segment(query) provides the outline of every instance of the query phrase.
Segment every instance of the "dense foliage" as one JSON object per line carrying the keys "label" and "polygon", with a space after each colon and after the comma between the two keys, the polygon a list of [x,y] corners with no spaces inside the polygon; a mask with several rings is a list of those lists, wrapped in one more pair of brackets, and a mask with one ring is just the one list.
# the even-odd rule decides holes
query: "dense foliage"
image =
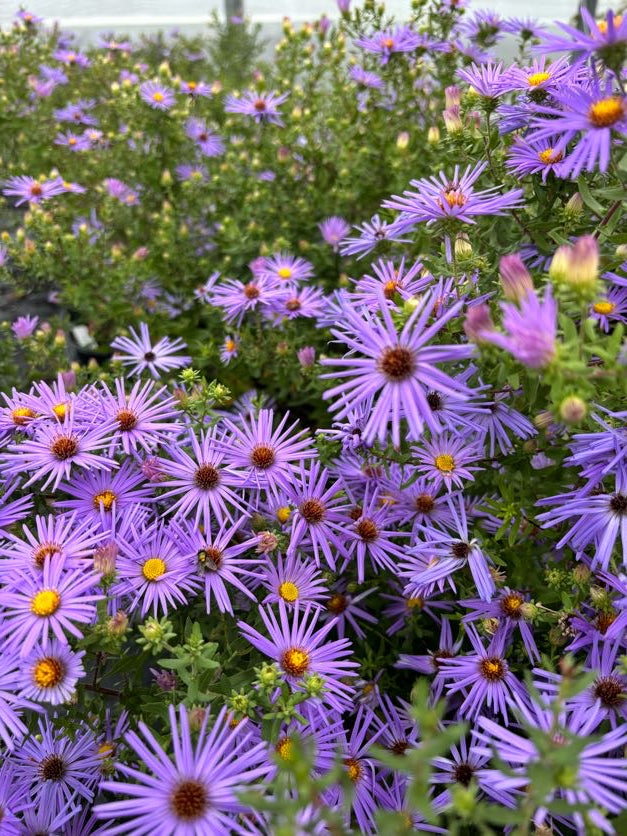
{"label": "dense foliage", "polygon": [[213,21],[207,37],[105,38],[88,48],[24,10],[0,37],[1,220],[0,291],[5,321],[0,324],[0,834],[11,834],[444,833],[621,833],[627,828],[627,378],[626,79],[627,18],[618,11],[545,30],[532,20],[468,11],[463,0],[414,0],[410,21],[398,25],[370,1],[354,11],[342,0],[339,17],[294,29],[288,20],[272,60],[258,30],[239,20]]}

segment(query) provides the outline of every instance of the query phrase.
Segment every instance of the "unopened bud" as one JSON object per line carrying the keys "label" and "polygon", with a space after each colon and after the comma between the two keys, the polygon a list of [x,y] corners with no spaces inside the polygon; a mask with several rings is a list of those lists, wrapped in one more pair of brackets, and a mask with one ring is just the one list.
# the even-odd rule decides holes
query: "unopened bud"
{"label": "unopened bud", "polygon": [[560,404],[559,411],[560,416],[563,421],[568,424],[578,424],[584,419],[587,413],[587,407],[586,402],[576,395],[572,395],[565,398]]}
{"label": "unopened bud", "polygon": [[582,584],[588,581],[591,576],[591,571],[588,566],[583,563],[579,563],[573,570],[573,577],[574,581],[578,584]]}
{"label": "unopened bud", "polygon": [[469,308],[463,325],[466,335],[471,342],[480,343],[483,341],[483,335],[495,331],[495,327],[491,317],[490,310],[486,303],[480,303]]}
{"label": "unopened bud", "polygon": [[599,269],[599,253],[597,241],[592,235],[580,237],[573,245],[564,245],[558,248],[552,260],[549,270],[549,275],[554,284],[566,287],[587,298],[591,298],[595,293]]}
{"label": "unopened bud", "polygon": [[400,132],[397,138],[396,145],[397,149],[402,151],[406,150],[409,144],[410,138],[410,134],[406,131]]}
{"label": "unopened bud", "polygon": [[522,301],[533,289],[533,281],[531,276],[519,254],[512,254],[501,257],[499,264],[499,273],[503,288],[505,298],[512,301]]}
{"label": "unopened bud", "polygon": [[582,198],[579,192],[575,192],[569,199],[565,206],[565,212],[566,216],[573,220],[579,218],[583,215],[584,207]]}
{"label": "unopened bud", "polygon": [[437,144],[440,140],[440,131],[437,125],[433,125],[428,129],[427,140],[429,144]]}
{"label": "unopened bud", "polygon": [[467,234],[463,233],[458,233],[454,243],[454,250],[456,259],[463,261],[471,257],[473,253],[473,249]]}

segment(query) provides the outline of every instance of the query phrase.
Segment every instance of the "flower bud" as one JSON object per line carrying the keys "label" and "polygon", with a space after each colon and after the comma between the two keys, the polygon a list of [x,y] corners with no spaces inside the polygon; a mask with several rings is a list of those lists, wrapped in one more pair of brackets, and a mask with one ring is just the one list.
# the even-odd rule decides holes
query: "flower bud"
{"label": "flower bud", "polygon": [[568,201],[565,206],[565,213],[568,218],[574,220],[578,219],[583,215],[584,207],[583,201],[579,192],[575,192]]}
{"label": "flower bud", "polygon": [[456,259],[463,261],[471,257],[473,253],[473,249],[467,234],[463,233],[458,233],[454,243],[454,250]]}
{"label": "flower bud", "polygon": [[123,636],[128,627],[128,617],[124,611],[118,610],[107,622],[107,631],[110,636],[115,637]]}
{"label": "flower bud", "polygon": [[588,566],[583,563],[579,563],[573,570],[573,579],[577,584],[581,584],[586,583],[591,576],[591,571]]}
{"label": "flower bud", "polygon": [[442,114],[446,129],[449,134],[455,134],[463,131],[463,126],[460,114],[460,110],[459,106],[445,109]]}
{"label": "flower bud", "polygon": [[445,107],[448,109],[455,107],[459,108],[461,101],[461,92],[459,86],[453,85],[445,88]]}
{"label": "flower bud", "polygon": [[532,278],[521,258],[519,254],[512,254],[501,257],[499,264],[499,273],[503,287],[504,295],[506,299],[513,301],[519,301],[525,298],[533,289],[533,283]]}
{"label": "flower bud", "polygon": [[599,253],[597,241],[592,235],[580,237],[573,245],[564,245],[558,248],[552,260],[549,270],[549,275],[554,284],[564,286],[586,297],[593,295],[595,291],[599,272]]}
{"label": "flower bud", "polygon": [[440,140],[440,131],[437,125],[433,125],[428,129],[427,140],[429,144],[437,144]]}
{"label": "flower bud", "polygon": [[396,146],[398,150],[402,151],[406,150],[409,144],[410,135],[406,130],[398,134],[396,142]]}
{"label": "flower bud", "polygon": [[277,547],[279,542],[277,536],[270,531],[264,531],[259,534],[256,552],[262,554],[268,554],[274,551]]}
{"label": "flower bud", "polygon": [[463,327],[467,337],[471,342],[480,343],[483,341],[482,335],[495,331],[495,327],[491,317],[489,306],[485,303],[481,303],[472,306],[468,309]]}
{"label": "flower bud", "polygon": [[315,362],[315,348],[311,346],[306,346],[297,351],[297,356],[301,367],[306,368],[310,368],[314,366]]}
{"label": "flower bud", "polygon": [[566,424],[578,424],[584,419],[587,413],[587,406],[585,401],[575,394],[564,398],[560,405],[559,410],[560,417]]}

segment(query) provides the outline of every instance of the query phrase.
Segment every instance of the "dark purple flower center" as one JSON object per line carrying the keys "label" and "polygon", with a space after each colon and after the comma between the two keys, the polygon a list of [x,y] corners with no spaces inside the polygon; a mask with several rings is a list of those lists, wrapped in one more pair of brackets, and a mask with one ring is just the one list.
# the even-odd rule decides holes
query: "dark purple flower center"
{"label": "dark purple flower center", "polygon": [[342,594],[335,594],[327,601],[327,609],[335,615],[339,615],[345,611],[348,605],[348,600],[346,596]]}
{"label": "dark purple flower center", "polygon": [[428,513],[432,511],[435,506],[435,500],[433,496],[429,494],[424,493],[418,495],[415,499],[414,503],[417,510],[421,513]]}
{"label": "dark purple flower center", "polygon": [[210,490],[216,488],[220,481],[219,471],[212,465],[208,464],[202,464],[196,471],[194,478],[195,486],[202,490]]}
{"label": "dark purple flower center", "polygon": [[138,422],[138,416],[133,410],[127,409],[122,409],[117,413],[116,419],[119,425],[119,429],[123,431],[129,431],[135,428]]}
{"label": "dark purple flower center", "polygon": [[144,360],[148,362],[152,362],[156,359],[156,355],[151,351],[149,351],[144,354]]}
{"label": "dark purple flower center", "polygon": [[253,106],[256,111],[261,112],[265,111],[267,108],[267,104],[265,100],[261,99],[257,99],[254,103]]}
{"label": "dark purple flower center", "polygon": [[46,558],[51,558],[55,555],[61,553],[61,547],[55,543],[44,542],[37,546],[33,552],[33,561],[38,568],[43,568]]}
{"label": "dark purple flower center", "polygon": [[468,544],[460,541],[453,543],[451,549],[453,556],[459,559],[466,559],[470,552],[470,548]]}
{"label": "dark purple flower center", "polygon": [[196,820],[202,816],[208,807],[208,796],[205,786],[199,782],[194,780],[186,780],[179,783],[174,789],[170,797],[170,806],[172,811],[179,820],[190,822]]}
{"label": "dark purple flower center", "polygon": [[260,291],[257,285],[251,282],[246,285],[243,290],[244,295],[247,299],[252,300],[257,299],[260,295]]}
{"label": "dark purple flower center", "polygon": [[610,501],[610,506],[611,510],[621,515],[627,514],[627,496],[622,494],[615,494]]}
{"label": "dark purple flower center", "polygon": [[396,740],[388,747],[391,752],[400,756],[404,755],[409,746],[408,740]]}
{"label": "dark purple flower center", "polygon": [[426,398],[429,405],[432,411],[436,411],[443,408],[443,401],[439,393],[435,392],[429,392]]}
{"label": "dark purple flower center", "polygon": [[390,382],[396,383],[408,379],[414,372],[416,365],[415,357],[410,349],[402,346],[386,348],[383,352],[378,361],[378,369],[387,377]]}
{"label": "dark purple flower center", "polygon": [[39,771],[42,779],[49,781],[61,781],[64,777],[66,773],[66,764],[64,760],[60,755],[52,754],[45,757],[41,762],[39,766]]}
{"label": "dark purple flower center", "polygon": [[296,311],[301,309],[302,305],[300,300],[296,297],[289,299],[286,303],[286,309],[289,311]]}
{"label": "dark purple flower center", "polygon": [[597,678],[593,686],[593,695],[607,708],[617,708],[622,705],[627,695],[622,681],[616,676],[608,676]]}
{"label": "dark purple flower center", "polygon": [[456,765],[453,771],[453,776],[455,781],[465,787],[469,787],[474,775],[474,769],[468,762],[463,762]]}

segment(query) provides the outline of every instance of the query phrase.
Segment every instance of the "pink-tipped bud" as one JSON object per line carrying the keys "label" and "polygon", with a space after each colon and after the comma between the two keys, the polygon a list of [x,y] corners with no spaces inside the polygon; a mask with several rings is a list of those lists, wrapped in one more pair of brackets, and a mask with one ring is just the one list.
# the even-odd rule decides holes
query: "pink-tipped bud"
{"label": "pink-tipped bud", "polygon": [[443,117],[446,129],[449,134],[453,134],[461,132],[463,129],[459,106],[453,106],[455,107],[448,108],[443,111]]}
{"label": "pink-tipped bud", "polygon": [[484,341],[483,334],[495,332],[495,327],[491,317],[489,306],[485,303],[480,303],[469,308],[467,312],[463,327],[467,337],[471,342],[480,343]]}
{"label": "pink-tipped bud", "polygon": [[552,260],[549,270],[549,275],[553,283],[566,287],[582,295],[588,297],[595,293],[599,271],[599,251],[596,239],[591,235],[587,235],[578,239],[574,245],[564,245],[558,248]]}
{"label": "pink-tipped bud", "polygon": [[461,101],[461,92],[459,87],[455,85],[451,85],[445,89],[445,107],[448,109],[455,107],[459,108]]}
{"label": "pink-tipped bud", "polygon": [[532,278],[521,258],[519,254],[512,254],[501,257],[499,264],[499,272],[505,296],[508,300],[515,301],[519,301],[525,298],[529,293],[533,291],[533,283]]}
{"label": "pink-tipped bud", "polygon": [[309,368],[314,366],[316,353],[314,347],[310,346],[306,346],[297,351],[297,356],[301,367],[305,368]]}

